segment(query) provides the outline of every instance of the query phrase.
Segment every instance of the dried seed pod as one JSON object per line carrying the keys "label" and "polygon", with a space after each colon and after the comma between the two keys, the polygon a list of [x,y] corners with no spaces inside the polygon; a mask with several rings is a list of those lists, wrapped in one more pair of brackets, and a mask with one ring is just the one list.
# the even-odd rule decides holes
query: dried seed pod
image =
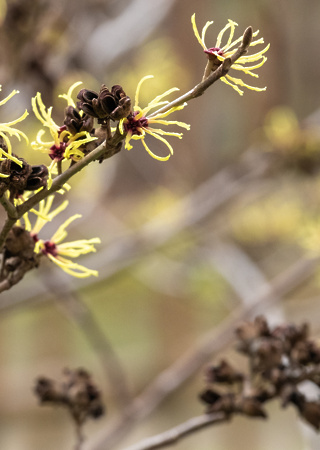
{"label": "dried seed pod", "polygon": [[93,117],[85,113],[81,116],[77,109],[70,105],[65,109],[65,115],[64,124],[67,127],[68,131],[74,135],[82,131],[91,132],[93,129],[94,121]]}
{"label": "dried seed pod", "polygon": [[257,399],[253,397],[242,397],[237,404],[237,410],[243,414],[253,417],[258,417],[267,418],[267,414],[265,410],[263,408],[261,402]]}
{"label": "dried seed pod", "polygon": [[34,165],[30,168],[32,168],[31,174],[28,176],[27,181],[25,188],[25,190],[31,191],[39,189],[46,186],[47,184],[48,174],[48,170],[47,166],[43,165]]}
{"label": "dried seed pod", "polygon": [[237,371],[226,361],[222,360],[219,365],[210,367],[207,371],[207,381],[211,383],[220,383],[233,384],[238,382],[242,382],[243,378],[243,374]]}
{"label": "dried seed pod", "polygon": [[221,395],[217,392],[210,389],[207,389],[199,395],[199,398],[204,402],[207,404],[212,405],[216,403],[221,397]]}
{"label": "dried seed pod", "polygon": [[[207,371],[206,382],[219,385],[219,389],[208,389],[201,394],[200,398],[208,405],[207,412],[222,412],[227,418],[237,412],[248,416],[266,418],[267,414],[262,406],[266,401],[276,398],[280,400],[282,406],[285,407],[290,404],[296,407],[301,417],[316,429],[320,430],[320,401],[309,400],[300,390],[300,384],[308,380],[316,389],[320,389],[320,346],[314,341],[308,338],[310,329],[306,323],[299,326],[289,324],[270,329],[265,317],[258,317],[252,322],[244,322],[236,330],[240,343],[239,350],[245,354],[248,360],[249,370],[245,372],[237,372],[227,361],[223,360],[218,365],[210,367]],[[223,382],[228,386],[220,387]],[[235,384],[238,380],[242,383]]]}
{"label": "dried seed pod", "polygon": [[18,226],[14,226],[9,232],[4,245],[5,253],[5,257],[8,258],[13,256],[17,256],[24,259],[28,258],[32,258],[34,251],[34,247],[35,243],[29,232],[22,227]]}
{"label": "dried seed pod", "polygon": [[79,425],[83,424],[89,417],[96,419],[103,415],[105,411],[101,396],[101,392],[93,381],[91,376],[85,369],[79,369],[75,370],[64,370],[64,381],[55,381],[45,377],[38,377],[34,391],[41,403],[50,403],[57,406],[64,406],[68,408],[75,422]]}
{"label": "dried seed pod", "polygon": [[105,85],[102,85],[99,93],[86,89],[82,89],[79,93],[77,97],[80,101],[77,104],[78,108],[84,111],[85,113],[102,121],[109,118],[113,120],[119,120],[128,116],[131,110],[131,99],[125,93],[120,85],[115,85],[111,88],[111,92]]}

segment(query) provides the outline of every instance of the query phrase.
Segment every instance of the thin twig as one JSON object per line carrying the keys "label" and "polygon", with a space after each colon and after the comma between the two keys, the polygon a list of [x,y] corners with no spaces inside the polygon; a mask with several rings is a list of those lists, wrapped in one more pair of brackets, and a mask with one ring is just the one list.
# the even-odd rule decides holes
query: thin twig
{"label": "thin twig", "polygon": [[[234,243],[218,240],[214,240],[214,245],[200,249],[200,257],[202,261],[206,260],[212,263],[216,269],[224,278],[229,284],[245,305],[249,306],[255,302],[257,296],[264,292],[270,292],[271,288],[269,282],[264,274],[250,256]],[[272,312],[274,317],[276,315],[278,320],[285,320],[284,314],[277,300],[277,310]]]}
{"label": "thin twig", "polygon": [[126,380],[124,371],[119,359],[102,329],[101,328],[86,305],[74,294],[62,299],[64,300],[60,302],[61,307],[65,310],[65,314],[77,324],[94,350],[100,358],[105,374],[109,380],[110,388],[115,401],[122,408],[127,405],[131,398]]}
{"label": "thin twig", "polygon": [[17,211],[15,207],[10,201],[5,194],[1,196],[0,201],[0,202],[7,213],[8,217],[11,218],[15,218],[17,215]]}
{"label": "thin twig", "polygon": [[85,439],[82,429],[83,428],[83,424],[76,424],[76,443],[74,449],[75,450],[82,450]]}
{"label": "thin twig", "polygon": [[89,309],[83,301],[82,302],[80,296],[77,292],[71,291],[67,292],[65,284],[57,275],[55,276],[50,273],[50,277],[46,277],[45,282],[48,289],[54,296],[54,300],[66,316],[79,327],[97,355],[100,359],[105,374],[109,382],[115,400],[121,408],[128,404],[131,398],[123,368],[121,363],[105,334]]}
{"label": "thin twig", "polygon": [[8,234],[18,219],[18,217],[16,218],[12,218],[8,217],[5,222],[0,234],[0,248],[2,247]]}
{"label": "thin twig", "polygon": [[207,414],[192,418],[183,423],[160,434],[147,438],[136,444],[125,449],[126,450],[152,450],[169,446],[175,444],[183,438],[210,425],[218,423],[224,421],[228,420],[228,416],[221,412],[213,413]]}
{"label": "thin twig", "polygon": [[249,183],[260,178],[270,169],[271,164],[269,159],[260,154],[251,159],[246,155],[235,165],[222,170],[204,182],[191,193],[167,209],[161,214],[148,222],[137,232],[131,233],[119,240],[112,242],[95,256],[95,263],[101,275],[104,279],[113,275],[134,262],[138,258],[149,253],[167,242],[183,230],[193,227],[215,212],[229,201],[242,193]]}

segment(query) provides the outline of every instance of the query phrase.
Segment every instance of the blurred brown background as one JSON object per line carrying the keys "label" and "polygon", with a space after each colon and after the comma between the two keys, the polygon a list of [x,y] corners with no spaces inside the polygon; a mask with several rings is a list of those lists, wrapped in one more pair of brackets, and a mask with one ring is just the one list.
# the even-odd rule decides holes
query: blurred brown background
{"label": "blurred brown background", "polygon": [[[48,227],[48,235],[71,214],[80,213],[84,216],[70,227],[70,240],[100,236],[102,242],[96,254],[85,257],[80,262],[99,271],[99,279],[73,280],[48,263],[26,276],[22,282],[0,296],[0,448],[4,450],[42,450],[71,449],[74,441],[73,428],[64,411],[38,406],[32,390],[36,376],[59,377],[64,367],[86,367],[103,389],[108,416],[85,427],[88,449],[119,410],[117,390],[106,376],[110,355],[104,345],[107,338],[121,361],[132,393],[139,393],[161,371],[169,366],[238,307],[254,301],[262,288],[305,256],[317,256],[320,246],[317,231],[319,212],[319,188],[318,165],[320,118],[318,86],[320,73],[318,24],[320,17],[319,0],[214,0],[90,0],[13,0],[2,6],[0,77],[3,97],[16,88],[21,93],[0,110],[0,122],[10,121],[28,108],[30,115],[22,127],[33,140],[39,127],[31,112],[30,99],[39,89],[47,106],[53,105],[56,123],[63,118],[64,101],[58,98],[74,81],[83,80],[85,88],[98,90],[103,82],[109,87],[119,83],[133,99],[136,86],[142,76],[152,74],[156,77],[143,85],[141,105],[175,85],[185,93],[201,80],[205,58],[191,28],[190,17],[195,12],[199,29],[209,20],[214,20],[205,37],[209,47],[230,17],[238,23],[236,38],[251,24],[270,45],[267,62],[258,72],[260,78],[245,81],[268,89],[262,93],[246,90],[243,97],[221,82],[216,83],[201,97],[191,102],[176,118],[192,125],[181,140],[171,138],[174,154],[166,164],[151,159],[138,141],[129,153],[125,150],[100,165],[95,163],[73,180],[69,208]],[[270,404],[268,421],[236,419],[230,424],[215,426],[186,439],[174,448],[183,450],[289,448],[293,450],[318,448],[316,434],[299,422],[293,410],[280,410],[277,404]],[[113,448],[124,448],[142,438],[162,431],[205,411],[197,396],[203,385],[204,364],[185,384]],[[262,310],[271,321],[309,321],[315,337],[319,330],[319,275],[316,267],[271,309],[263,305]],[[33,163],[49,163],[44,155],[19,145],[14,150]],[[260,177],[255,172],[264,156],[273,154],[279,162]],[[151,140],[149,144],[155,154],[162,152],[159,141]],[[231,349],[223,351],[241,365],[243,360]],[[246,163],[248,151],[257,163]]]}

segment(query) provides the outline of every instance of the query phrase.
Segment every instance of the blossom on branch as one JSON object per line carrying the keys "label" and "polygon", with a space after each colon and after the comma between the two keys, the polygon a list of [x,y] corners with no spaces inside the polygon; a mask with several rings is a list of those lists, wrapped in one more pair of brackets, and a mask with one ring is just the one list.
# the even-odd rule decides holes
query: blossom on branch
{"label": "blossom on branch", "polygon": [[[201,37],[200,35],[195,22],[195,14],[193,14],[191,20],[194,33],[198,41],[203,48],[209,59],[212,63],[212,70],[215,70],[225,59],[230,57],[235,53],[237,49],[236,45],[241,44],[242,40],[242,36],[233,41],[235,28],[238,24],[235,22],[229,19],[227,25],[222,29],[218,35],[216,43],[214,47],[207,48],[205,44],[205,37],[207,29],[214,21],[207,21],[202,30]],[[253,77],[258,78],[258,75],[252,71],[259,68],[265,63],[267,59],[263,54],[269,49],[270,45],[269,43],[265,48],[254,54],[241,56],[232,66],[232,69],[243,72]],[[237,86],[245,87],[252,90],[259,91],[265,91],[267,87],[261,88],[251,86],[243,82],[240,78],[236,78],[227,74],[219,79],[229,85],[241,95],[243,95],[243,91]],[[250,47],[265,43],[263,38],[260,38],[250,43]],[[229,36],[225,45],[221,45],[224,34],[229,29]],[[257,36],[259,32],[259,29],[253,33],[253,37]],[[257,64],[249,66],[247,64],[252,62]]]}
{"label": "blossom on branch", "polygon": [[74,220],[81,217],[81,215],[77,214],[65,221],[65,223],[59,227],[55,234],[47,241],[39,240],[36,244],[35,248],[39,250],[64,271],[70,275],[80,278],[85,278],[91,276],[98,276],[98,271],[87,268],[77,263],[68,258],[76,258],[81,255],[96,251],[94,245],[101,242],[99,238],[85,239],[69,242],[62,242],[65,238],[67,236],[66,227]]}
{"label": "blossom on branch", "polygon": [[[21,131],[17,129],[12,127],[14,125],[24,120],[28,115],[27,109],[25,112],[17,119],[10,122],[0,124],[0,161],[7,159],[9,159],[13,161],[21,167],[22,167],[21,161],[12,154],[12,148],[10,140],[7,135],[14,136],[20,140],[21,140],[21,137],[25,139],[28,144],[28,139],[26,135]],[[14,89],[6,98],[0,101],[0,107],[6,103],[15,95],[20,92]],[[8,175],[0,173],[0,177],[8,177]],[[1,85],[0,88],[1,91]]]}
{"label": "blossom on branch", "polygon": [[[81,131],[74,134],[69,131],[66,125],[60,126],[55,123],[52,117],[52,107],[46,109],[41,97],[39,92],[32,99],[32,107],[35,115],[44,127],[48,128],[52,139],[49,141],[43,141],[42,138],[45,133],[45,129],[41,129],[38,133],[35,141],[30,144],[35,149],[47,152],[52,160],[49,170],[53,168],[56,163],[68,159],[76,162],[84,157],[84,145],[96,139],[96,137],[91,136],[89,132],[85,131]],[[67,96],[61,96],[72,102],[71,107],[74,103],[71,99],[71,93],[69,89]],[[78,85],[76,82],[70,89]]]}
{"label": "blossom on branch", "polygon": [[30,211],[37,215],[36,223],[32,227],[27,214],[24,216],[25,228],[29,231],[35,242],[34,252],[46,256],[68,274],[78,278],[85,278],[91,276],[98,276],[98,272],[94,270],[85,267],[71,260],[70,258],[75,258],[88,253],[96,251],[94,244],[100,244],[100,238],[84,239],[68,242],[63,242],[67,236],[66,228],[76,219],[81,217],[81,214],[76,214],[67,219],[57,230],[49,240],[39,239],[39,234],[44,226],[61,212],[69,205],[67,200],[53,210],[52,207],[54,196],[53,195],[44,200],[40,201],[38,211],[33,209]]}
{"label": "blossom on branch", "polygon": [[[162,136],[174,136],[181,139],[183,135],[182,133],[169,132],[158,128],[153,128],[153,125],[177,125],[188,130],[190,129],[190,125],[183,122],[166,120],[165,118],[172,113],[185,107],[186,103],[180,106],[171,108],[167,111],[153,114],[150,117],[147,115],[151,109],[158,108],[170,103],[166,101],[161,100],[171,93],[178,90],[178,88],[172,88],[154,98],[144,109],[139,106],[139,98],[141,86],[146,79],[152,78],[154,77],[150,75],[142,78],[138,84],[135,96],[135,104],[132,112],[125,118],[120,120],[119,125],[120,133],[125,134],[126,132],[125,147],[128,150],[132,149],[131,140],[141,140],[142,143],[147,152],[155,159],[166,162],[173,153],[173,149],[170,143]],[[153,153],[145,142],[146,133],[150,135],[164,143],[168,148],[170,153],[164,157],[159,156]]]}

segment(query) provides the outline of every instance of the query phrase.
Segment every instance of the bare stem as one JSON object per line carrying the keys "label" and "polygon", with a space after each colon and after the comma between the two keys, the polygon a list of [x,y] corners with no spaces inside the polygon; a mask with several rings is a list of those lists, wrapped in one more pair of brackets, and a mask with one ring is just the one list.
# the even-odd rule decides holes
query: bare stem
{"label": "bare stem", "polygon": [[164,113],[175,107],[181,106],[186,102],[200,96],[216,81],[226,74],[229,70],[231,66],[231,58],[226,58],[221,65],[204,80],[202,81],[189,91],[161,108],[148,116],[149,119],[159,114]]}
{"label": "bare stem", "polygon": [[76,444],[74,448],[74,450],[81,450],[83,446],[82,444],[83,444],[85,440],[82,430],[82,424],[76,424]]}
{"label": "bare stem", "polygon": [[13,218],[17,216],[17,211],[15,207],[6,196],[5,194],[0,198],[0,202],[6,211],[8,216],[9,217]]}
{"label": "bare stem", "polygon": [[228,420],[228,416],[221,412],[208,414],[192,418],[181,424],[162,433],[143,440],[135,445],[129,447],[124,450],[149,450],[161,448],[169,446],[175,444],[183,438],[194,432],[202,429],[208,426],[219,422]]}
{"label": "bare stem", "polygon": [[6,221],[0,234],[0,249],[4,243],[7,236],[9,232],[12,228],[18,219],[18,217],[16,218],[12,218],[8,217],[6,220]]}
{"label": "bare stem", "polygon": [[100,326],[98,322],[78,293],[73,291],[67,293],[66,284],[61,278],[51,273],[50,276],[45,278],[44,280],[49,292],[54,295],[54,299],[66,316],[78,326],[99,357],[104,371],[108,378],[115,399],[120,407],[123,408],[129,403],[131,397],[122,365],[119,359],[107,337],[105,332]]}

